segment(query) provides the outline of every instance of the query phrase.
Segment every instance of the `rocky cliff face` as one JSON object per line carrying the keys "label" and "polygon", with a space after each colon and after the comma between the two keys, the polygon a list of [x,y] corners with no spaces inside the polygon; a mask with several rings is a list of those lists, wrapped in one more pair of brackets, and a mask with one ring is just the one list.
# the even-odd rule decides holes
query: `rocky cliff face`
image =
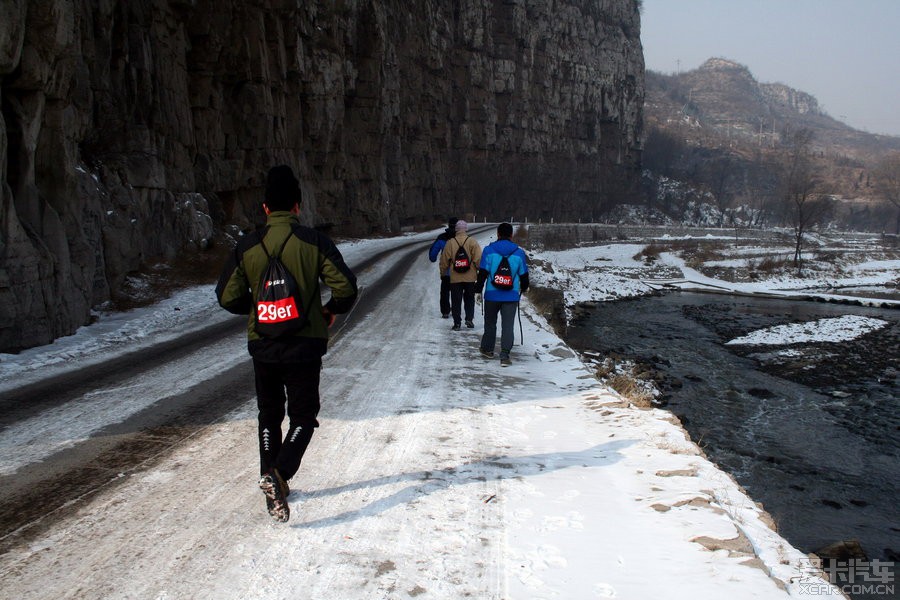
{"label": "rocky cliff face", "polygon": [[783,84],[760,84],[760,90],[765,97],[771,102],[781,105],[800,114],[824,115],[825,114],[820,108],[817,99],[812,95],[792,88]]}
{"label": "rocky cliff face", "polygon": [[573,219],[597,214],[632,190],[639,158],[644,77],[637,0],[420,0],[328,0],[301,2],[282,0],[4,0],[0,12],[0,349],[33,346],[71,332],[87,320],[91,306],[108,299],[129,272],[150,261],[205,247],[222,226],[246,227],[261,220],[258,206],[266,169],[279,162],[292,165],[303,181],[305,219],[312,224],[331,223],[344,233],[367,233],[462,213],[490,218]]}
{"label": "rocky cliff face", "polygon": [[779,83],[759,83],[747,67],[739,63],[721,58],[711,58],[695,70],[680,74],[676,78],[681,86],[688,86],[688,109],[702,109],[704,118],[718,124],[733,123],[746,113],[757,119],[777,117],[782,118],[790,114],[824,116],[814,96]]}

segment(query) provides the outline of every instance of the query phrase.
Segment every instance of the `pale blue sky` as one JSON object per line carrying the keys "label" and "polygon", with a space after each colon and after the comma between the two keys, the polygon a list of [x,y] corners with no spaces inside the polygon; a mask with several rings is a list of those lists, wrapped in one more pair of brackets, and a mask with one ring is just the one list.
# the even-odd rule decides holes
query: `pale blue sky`
{"label": "pale blue sky", "polygon": [[722,57],[746,65],[759,82],[782,83],[814,95],[827,113],[853,127],[874,133],[900,136],[900,0],[643,0],[642,19],[642,41],[647,69],[670,74],[699,67],[709,57]]}

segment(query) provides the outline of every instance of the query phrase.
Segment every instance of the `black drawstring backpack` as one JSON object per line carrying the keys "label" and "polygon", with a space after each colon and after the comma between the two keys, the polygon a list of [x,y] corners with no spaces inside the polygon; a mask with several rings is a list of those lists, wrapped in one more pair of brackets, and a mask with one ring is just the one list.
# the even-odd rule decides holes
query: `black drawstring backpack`
{"label": "black drawstring backpack", "polygon": [[471,267],[471,261],[464,247],[465,242],[469,239],[467,236],[463,243],[459,245],[459,248],[455,255],[453,265],[453,270],[458,273],[465,273],[469,271]]}
{"label": "black drawstring backpack", "polygon": [[290,233],[276,255],[270,255],[262,238],[260,242],[269,261],[260,281],[256,309],[256,321],[255,330],[261,337],[274,338],[299,332],[308,323],[308,307],[303,308],[301,302],[302,296],[296,280],[279,258],[291,237]]}
{"label": "black drawstring backpack", "polygon": [[492,284],[497,290],[508,291],[513,289],[514,279],[510,264],[508,259],[510,255],[501,255],[502,257],[500,262],[492,277]]}

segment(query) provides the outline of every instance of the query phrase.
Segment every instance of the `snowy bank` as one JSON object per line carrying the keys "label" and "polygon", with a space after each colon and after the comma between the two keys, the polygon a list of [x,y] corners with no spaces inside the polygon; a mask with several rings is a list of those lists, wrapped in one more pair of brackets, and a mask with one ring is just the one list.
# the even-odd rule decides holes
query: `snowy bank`
{"label": "snowy bank", "polygon": [[833,343],[852,340],[889,325],[886,321],[853,315],[846,315],[841,317],[820,319],[812,322],[781,325],[755,331],[749,334],[728,341],[725,345],[785,345],[816,342],[828,342]]}
{"label": "snowy bank", "polygon": [[[900,284],[900,260],[870,260],[840,265],[829,271],[808,271],[806,276],[798,277],[790,270],[765,274],[752,281],[731,281],[706,275],[688,264],[686,260],[674,251],[647,252],[655,247],[655,243],[622,243],[584,245],[566,250],[532,250],[530,256],[536,264],[531,278],[538,287],[562,291],[569,316],[576,305],[646,295],[665,289],[838,302],[894,308],[900,307],[900,300],[847,295],[838,292],[843,288],[897,289]],[[707,267],[723,266],[748,268],[764,257],[777,256],[786,249],[761,247],[749,242],[723,238],[736,246],[720,250],[725,254],[753,256],[724,260],[710,260],[703,263]]]}

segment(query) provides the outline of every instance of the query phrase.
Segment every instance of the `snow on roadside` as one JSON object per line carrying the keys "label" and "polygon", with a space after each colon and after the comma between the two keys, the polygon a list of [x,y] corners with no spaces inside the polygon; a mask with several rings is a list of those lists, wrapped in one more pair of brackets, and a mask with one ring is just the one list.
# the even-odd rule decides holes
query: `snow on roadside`
{"label": "snow on roadside", "polygon": [[40,377],[47,377],[47,368],[65,369],[70,361],[77,358],[82,366],[87,357],[94,356],[100,361],[107,357],[136,349],[144,342],[152,338],[153,344],[174,339],[186,331],[227,320],[230,316],[220,309],[210,294],[210,285],[186,288],[155,304],[123,312],[106,312],[97,314],[95,323],[79,328],[74,334],[59,338],[49,345],[26,349],[16,354],[0,353],[0,390],[8,388],[10,383],[21,385],[25,374],[37,371]]}
{"label": "snow on roadside", "polygon": [[887,321],[854,315],[846,315],[841,317],[831,318],[825,318],[809,322],[781,325],[758,330],[726,342],[726,345],[786,345],[799,343],[834,342],[849,341],[889,325]]}
{"label": "snow on roadside", "polygon": [[[27,349],[15,354],[0,352],[0,391],[23,385],[32,381],[75,368],[72,361],[78,360],[78,368],[90,364],[101,362],[121,353],[134,351],[146,346],[176,339],[188,332],[232,319],[232,315],[221,309],[216,302],[212,284],[187,287],[174,292],[171,296],[152,305],[121,312],[99,312],[94,315],[95,323],[81,327],[71,335],[58,338],[48,345]],[[337,244],[346,262],[350,264],[364,260],[381,251],[392,248],[403,242],[419,240],[424,244],[434,239],[440,230],[397,237],[350,240]],[[361,285],[379,275],[379,270],[358,274]]]}
{"label": "snow on roadside", "polygon": [[703,598],[771,598],[801,595],[810,582],[823,586],[825,597],[843,597],[814,574],[805,555],[785,541],[770,527],[770,518],[733,479],[706,458],[671,414],[661,409],[638,410],[596,382],[577,356],[560,341],[526,301],[522,304],[531,324],[526,330],[526,353],[539,360],[514,365],[525,370],[536,386],[549,380],[562,390],[580,387],[579,392],[545,397],[530,393],[516,403],[498,403],[491,407],[496,426],[516,430],[530,456],[539,458],[541,475],[506,479],[503,499],[510,521],[507,537],[511,562],[510,598],[592,597],[694,599]]}

